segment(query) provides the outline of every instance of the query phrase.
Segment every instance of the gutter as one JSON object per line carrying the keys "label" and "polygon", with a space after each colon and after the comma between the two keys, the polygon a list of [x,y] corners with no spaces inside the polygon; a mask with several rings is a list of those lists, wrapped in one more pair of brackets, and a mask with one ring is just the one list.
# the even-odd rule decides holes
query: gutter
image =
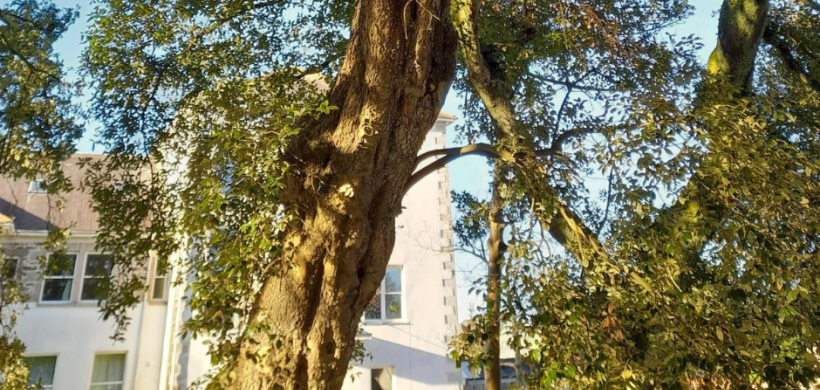
{"label": "gutter", "polygon": [[[12,225],[12,230],[7,233],[12,236],[23,237],[47,237],[49,230],[14,230]],[[96,238],[97,233],[92,231],[70,231],[70,238]],[[0,227],[4,227],[2,224]]]}

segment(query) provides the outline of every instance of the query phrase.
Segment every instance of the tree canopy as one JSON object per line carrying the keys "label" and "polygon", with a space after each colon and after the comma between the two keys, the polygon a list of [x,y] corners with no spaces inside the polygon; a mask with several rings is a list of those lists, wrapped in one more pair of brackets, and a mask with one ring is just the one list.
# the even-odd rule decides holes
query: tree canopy
{"label": "tree canopy", "polygon": [[[137,1],[101,0],[92,12],[82,72],[94,96],[89,114],[101,123],[97,135],[108,157],[86,163],[88,188],[100,217],[99,248],[113,254],[119,273],[102,308],[104,315],[127,327],[127,309],[141,300],[143,259],[153,254],[163,269],[176,264],[192,282],[188,303],[195,314],[185,325],[191,335],[213,337],[210,353],[216,368],[208,388],[265,389],[341,388],[363,311],[385,274],[404,194],[420,177],[463,155],[478,154],[496,159],[498,174],[493,206],[465,193],[457,197],[466,215],[456,226],[464,243],[494,232],[496,248],[506,239],[506,253],[496,252],[508,298],[498,311],[502,320],[515,322],[528,346],[525,361],[536,369],[528,383],[546,389],[560,382],[575,388],[683,388],[697,381],[732,388],[798,388],[816,379],[820,369],[810,352],[818,347],[820,262],[817,255],[820,164],[818,37],[820,33],[820,5],[814,1],[723,0],[716,47],[706,65],[696,58],[700,40],[668,34],[668,28],[686,19],[692,8],[685,0],[468,0],[322,1],[185,0]],[[70,154],[80,130],[70,118],[69,91],[50,47],[75,14],[31,1],[17,1],[0,14],[0,33],[21,39],[0,41],[2,76],[0,146],[14,145],[16,153],[0,156],[0,174],[35,176],[49,171]],[[416,155],[452,84],[465,98],[458,139],[468,145]],[[607,177],[607,190],[594,195],[588,177]],[[487,331],[478,326],[460,341],[474,343]],[[440,158],[414,174],[418,160]],[[454,357],[469,357],[466,349],[456,348]]]}
{"label": "tree canopy", "polygon": [[[540,368],[526,383],[547,388],[557,380],[574,388],[686,388],[700,382],[719,388],[754,388],[765,384],[779,388],[801,388],[817,379],[817,249],[817,92],[808,56],[817,50],[774,35],[795,34],[778,23],[800,23],[809,35],[817,9],[812,2],[725,1],[721,10],[718,43],[704,70],[691,53],[698,44],[685,37],[665,42],[653,30],[686,17],[684,2],[614,2],[558,7],[550,20],[579,20],[572,39],[584,57],[566,63],[563,50],[541,59],[526,52],[546,46],[536,42],[545,33],[534,30],[528,40],[511,42],[492,34],[515,27],[497,4],[485,4],[483,12],[464,4],[458,25],[468,74],[459,86],[475,97],[467,103],[469,137],[490,139],[503,145],[498,155],[515,171],[511,183],[501,186],[509,210],[501,222],[511,224],[501,320],[517,331],[512,345],[525,351],[523,358],[528,366]],[[466,214],[456,227],[462,242],[471,242],[492,233],[491,206],[465,194],[458,197]],[[493,316],[477,318],[469,332],[464,333],[454,356],[483,362],[492,357],[469,346],[492,333]],[[525,28],[538,29],[537,14],[510,7]],[[589,175],[608,178],[607,188],[599,197],[591,193]],[[536,168],[528,162],[527,155],[548,157]],[[508,27],[499,30],[491,19]]]}
{"label": "tree canopy", "polygon": [[[67,81],[61,61],[52,47],[77,16],[76,11],[60,8],[33,0],[16,0],[0,6],[0,176],[10,178],[43,179],[48,193],[55,194],[71,189],[71,184],[60,169],[60,162],[68,158],[75,149],[75,144],[82,134],[77,108],[72,101],[78,86]],[[14,329],[20,312],[19,302],[25,298],[15,281],[6,274],[9,261],[0,247],[0,369],[0,385],[11,389],[26,388],[28,375],[23,359],[24,345],[18,340]],[[62,232],[54,230],[45,243],[56,249],[61,241]]]}

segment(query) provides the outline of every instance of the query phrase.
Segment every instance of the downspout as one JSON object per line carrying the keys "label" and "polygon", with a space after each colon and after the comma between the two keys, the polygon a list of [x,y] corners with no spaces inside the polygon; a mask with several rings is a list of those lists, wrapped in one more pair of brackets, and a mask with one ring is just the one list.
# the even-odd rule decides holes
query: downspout
{"label": "downspout", "polygon": [[[141,342],[141,338],[143,331],[143,325],[145,313],[145,308],[148,303],[148,291],[146,291],[143,296],[143,301],[140,310],[140,315],[137,328],[138,330],[136,340],[136,347],[132,367],[133,377],[131,381],[130,389],[136,389],[137,372],[139,365],[139,361]],[[148,271],[146,277],[146,286],[150,286],[151,268],[151,255],[147,262],[147,267]]]}
{"label": "downspout", "polygon": [[177,350],[177,345],[174,341],[176,333],[175,329],[178,310],[177,294],[181,286],[177,286],[173,282],[175,275],[173,266],[170,266],[168,274],[170,278],[169,289],[167,300],[166,317],[166,324],[164,328],[163,346],[162,350],[161,367],[158,390],[170,390],[174,387],[169,385],[169,380],[175,376],[175,367],[174,360]]}

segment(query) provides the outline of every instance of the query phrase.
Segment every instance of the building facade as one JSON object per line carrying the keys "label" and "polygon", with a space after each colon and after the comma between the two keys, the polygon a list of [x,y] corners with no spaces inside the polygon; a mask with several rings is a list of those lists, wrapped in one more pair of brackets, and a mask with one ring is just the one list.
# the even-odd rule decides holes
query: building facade
{"label": "building facade", "polygon": [[[207,348],[200,339],[181,338],[181,325],[191,314],[184,300],[186,285],[170,285],[171,275],[157,274],[150,260],[146,260],[144,276],[149,287],[141,301],[130,313],[131,322],[119,343],[112,340],[115,324],[101,319],[95,282],[110,273],[110,259],[95,249],[97,223],[88,194],[78,191],[66,194],[64,211],[59,212],[39,182],[14,181],[0,178],[0,245],[7,259],[0,277],[14,277],[30,298],[16,325],[17,334],[26,345],[26,355],[34,380],[40,379],[44,388],[60,390],[89,389],[121,390],[144,389],[187,389],[211,369]],[[351,362],[344,390],[459,389],[462,376],[447,356],[447,344],[457,327],[456,289],[453,258],[448,175],[445,168],[426,177],[409,191],[403,202],[405,210],[397,219],[396,245],[382,287],[364,316],[362,338],[366,354],[363,362]],[[73,226],[64,257],[52,258],[41,246],[51,225]],[[446,128],[454,119],[443,113],[426,138],[422,151],[445,147]],[[76,155],[64,163],[64,171],[76,185],[82,180],[77,158],[90,156]],[[46,256],[46,270],[40,267],[40,256]]]}

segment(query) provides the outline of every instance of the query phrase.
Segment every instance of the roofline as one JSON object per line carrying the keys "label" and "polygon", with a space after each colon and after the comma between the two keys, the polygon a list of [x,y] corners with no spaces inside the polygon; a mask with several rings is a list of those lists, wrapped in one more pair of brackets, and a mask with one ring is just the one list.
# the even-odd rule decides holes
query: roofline
{"label": "roofline", "polygon": [[454,122],[458,119],[455,115],[447,113],[442,111],[443,112],[440,112],[437,118],[437,121],[444,122],[447,124],[450,124]]}
{"label": "roofline", "polygon": [[72,157],[102,157],[107,156],[107,154],[101,153],[74,153],[73,152]]}

